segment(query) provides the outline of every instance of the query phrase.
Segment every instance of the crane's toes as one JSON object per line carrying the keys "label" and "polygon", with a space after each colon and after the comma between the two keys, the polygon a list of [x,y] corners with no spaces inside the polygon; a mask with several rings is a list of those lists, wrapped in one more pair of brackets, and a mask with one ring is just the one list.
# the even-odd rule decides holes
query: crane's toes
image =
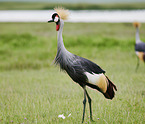
{"label": "crane's toes", "polygon": [[[96,122],[92,119],[90,119],[91,122]],[[83,119],[82,122],[83,123],[84,123]],[[87,122],[86,121],[86,123],[87,123]]]}
{"label": "crane's toes", "polygon": [[92,119],[90,119],[91,122],[96,122]]}
{"label": "crane's toes", "polygon": [[93,116],[88,117],[90,118],[90,121],[94,122],[93,118],[91,117]]}

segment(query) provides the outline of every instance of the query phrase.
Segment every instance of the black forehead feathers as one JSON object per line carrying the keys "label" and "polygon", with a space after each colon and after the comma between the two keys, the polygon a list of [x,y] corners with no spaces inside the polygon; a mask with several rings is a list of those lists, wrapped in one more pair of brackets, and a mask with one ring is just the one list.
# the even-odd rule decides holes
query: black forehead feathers
{"label": "black forehead feathers", "polygon": [[55,12],[52,16],[53,20],[56,16],[57,14],[58,18],[60,16],[56,13]]}

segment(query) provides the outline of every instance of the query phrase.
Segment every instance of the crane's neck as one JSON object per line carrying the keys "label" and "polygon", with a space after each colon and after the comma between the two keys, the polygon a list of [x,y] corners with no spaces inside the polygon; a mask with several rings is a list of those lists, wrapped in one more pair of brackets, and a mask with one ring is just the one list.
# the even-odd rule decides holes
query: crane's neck
{"label": "crane's neck", "polygon": [[57,41],[57,49],[60,50],[64,50],[62,51],[66,50],[66,49],[63,42],[62,34],[64,23],[64,22],[61,18],[60,21],[60,27],[58,32]]}
{"label": "crane's neck", "polygon": [[58,64],[59,62],[60,67],[65,70],[67,67],[67,65],[70,65],[71,61],[72,59],[73,61],[73,54],[66,50],[66,49],[63,42],[62,33],[64,24],[63,20],[60,19],[60,27],[58,32],[57,43],[57,54],[55,58],[55,63]]}
{"label": "crane's neck", "polygon": [[139,32],[139,28],[137,27],[136,27],[136,43],[142,42],[140,40]]}

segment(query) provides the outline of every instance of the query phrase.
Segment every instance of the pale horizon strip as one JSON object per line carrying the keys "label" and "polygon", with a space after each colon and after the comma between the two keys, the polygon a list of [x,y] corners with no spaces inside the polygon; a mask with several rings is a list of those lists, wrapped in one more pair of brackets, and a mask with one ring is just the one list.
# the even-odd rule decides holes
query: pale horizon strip
{"label": "pale horizon strip", "polygon": [[[132,22],[136,21],[141,22],[145,22],[145,10],[70,10],[70,15],[68,20],[66,21],[69,22],[93,22],[91,23],[98,22],[106,22],[115,23],[128,22]],[[53,10],[1,10],[0,13],[0,22],[46,22],[50,19],[52,15],[55,11]]]}

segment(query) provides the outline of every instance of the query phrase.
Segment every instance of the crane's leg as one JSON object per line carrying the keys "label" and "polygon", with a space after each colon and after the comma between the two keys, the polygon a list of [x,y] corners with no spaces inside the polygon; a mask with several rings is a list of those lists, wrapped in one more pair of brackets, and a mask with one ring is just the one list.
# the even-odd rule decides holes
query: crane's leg
{"label": "crane's leg", "polygon": [[83,112],[82,123],[84,122],[85,111],[86,103],[86,91],[84,86],[84,95],[83,106],[84,104],[83,108]]}
{"label": "crane's leg", "polygon": [[92,101],[88,93],[87,92],[86,90],[86,94],[88,99],[90,111],[90,120],[93,121],[92,116],[92,110],[91,101]]}
{"label": "crane's leg", "polygon": [[137,56],[138,60],[136,68],[136,73],[139,66],[139,58]]}

